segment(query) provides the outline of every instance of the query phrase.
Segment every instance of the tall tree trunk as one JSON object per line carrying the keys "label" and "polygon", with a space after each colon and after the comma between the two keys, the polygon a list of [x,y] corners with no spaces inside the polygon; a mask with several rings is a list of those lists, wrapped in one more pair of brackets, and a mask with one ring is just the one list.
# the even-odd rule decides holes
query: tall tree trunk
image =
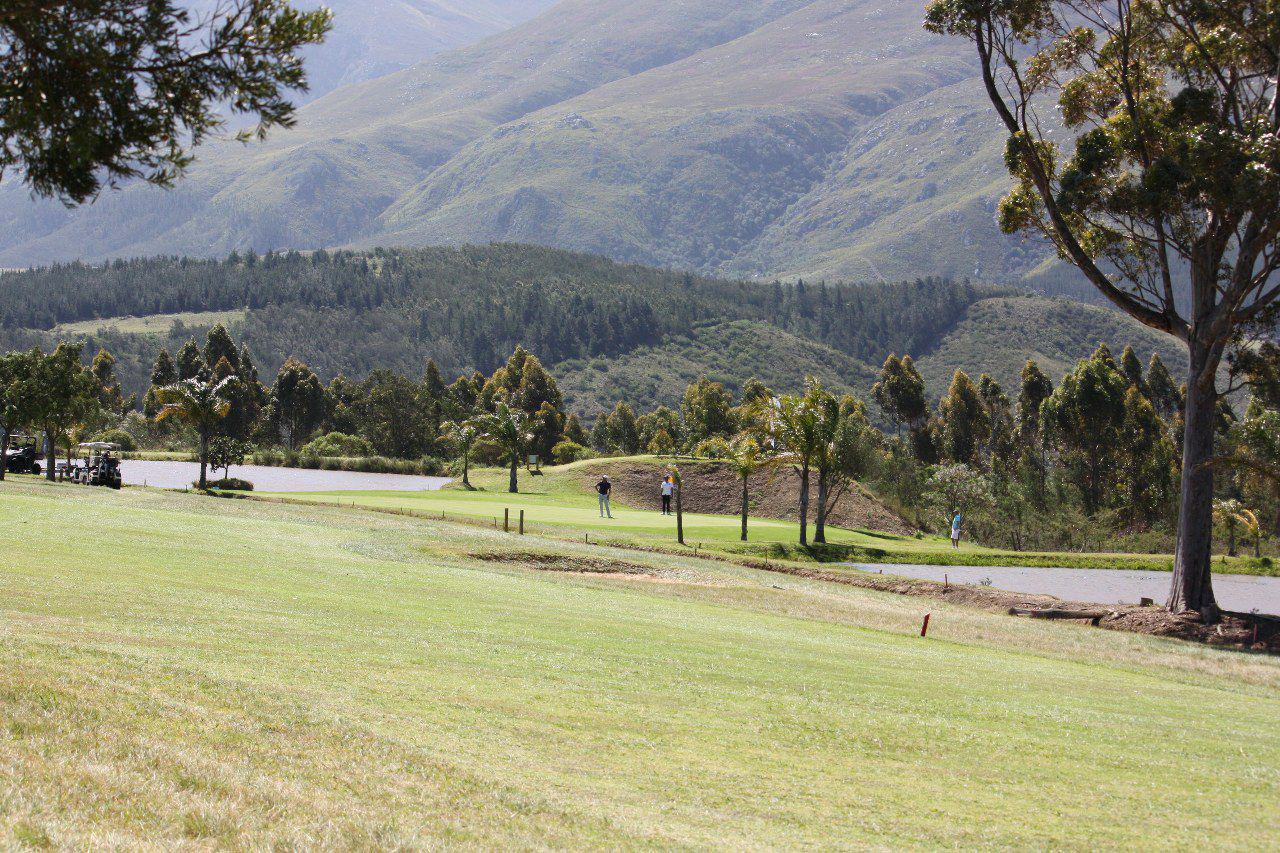
{"label": "tall tree trunk", "polygon": [[801,546],[808,546],[808,540],[809,475],[809,460],[805,459],[801,467],[801,477],[799,501],[799,541]]}
{"label": "tall tree trunk", "polygon": [[472,487],[469,481],[469,451],[464,451],[463,460],[463,485],[468,488]]}
{"label": "tall tree trunk", "polygon": [[741,511],[741,541],[745,542],[748,541],[748,524],[749,502],[749,475],[744,472],[742,476]]}
{"label": "tall tree trunk", "polygon": [[199,433],[199,460],[200,466],[198,486],[199,490],[205,490],[207,486],[208,443],[208,437],[209,433],[207,429],[201,429]]}
{"label": "tall tree trunk", "polygon": [[55,472],[57,460],[57,455],[56,442],[52,437],[52,432],[46,429],[46,435],[45,439],[46,443],[46,470],[45,475],[47,480],[51,482],[55,481]]}
{"label": "tall tree trunk", "polygon": [[10,440],[9,432],[5,429],[0,435],[0,481],[4,481],[7,470],[7,453],[9,448]]}
{"label": "tall tree trunk", "polygon": [[513,451],[511,458],[509,474],[509,493],[518,493],[518,472],[519,454]]}
{"label": "tall tree trunk", "polygon": [[829,471],[824,467],[820,467],[818,475],[818,503],[816,512],[814,542],[824,544],[826,543],[825,530],[827,504],[829,484]]}
{"label": "tall tree trunk", "polygon": [[675,498],[677,522],[677,529],[678,543],[684,546],[685,542],[683,524],[682,497],[682,484],[678,480],[675,485]]}
{"label": "tall tree trunk", "polygon": [[1217,621],[1218,611],[1211,583],[1211,561],[1214,477],[1213,468],[1206,464],[1213,456],[1214,430],[1218,397],[1214,381],[1216,370],[1207,347],[1193,339],[1190,347],[1191,353],[1186,405],[1177,547],[1170,593],[1167,603],[1168,610],[1177,613],[1197,610],[1207,622]]}

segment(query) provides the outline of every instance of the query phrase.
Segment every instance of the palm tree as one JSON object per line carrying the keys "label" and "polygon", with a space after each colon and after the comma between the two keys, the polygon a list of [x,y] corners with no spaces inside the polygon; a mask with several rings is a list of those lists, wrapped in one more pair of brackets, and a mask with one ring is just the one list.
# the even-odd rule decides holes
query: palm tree
{"label": "palm tree", "polygon": [[528,416],[522,410],[511,407],[506,401],[498,401],[494,412],[481,415],[469,422],[478,429],[480,434],[498,444],[508,453],[510,469],[509,478],[509,493],[518,493],[518,467],[526,447],[532,436],[527,432]]}
{"label": "palm tree", "polygon": [[459,423],[451,422],[441,425],[448,439],[458,450],[461,456],[463,466],[462,479],[462,485],[468,489],[472,488],[469,479],[469,459],[475,444],[481,434],[481,429],[473,419]]}
{"label": "palm tree", "polygon": [[1254,558],[1261,558],[1261,545],[1262,531],[1260,521],[1255,513],[1249,509],[1242,509],[1240,515],[1240,519],[1245,528],[1246,532],[1252,537],[1254,545]]}
{"label": "palm tree", "polygon": [[1227,556],[1236,556],[1236,534],[1241,522],[1240,512],[1241,506],[1237,500],[1215,500],[1213,508],[1214,521],[1218,527],[1226,532],[1228,540],[1228,547]]}
{"label": "palm tree", "polygon": [[214,430],[230,411],[231,403],[225,396],[229,386],[237,380],[232,375],[216,383],[196,377],[156,390],[156,401],[162,406],[154,419],[158,422],[175,417],[193,427],[199,436],[199,458],[200,468],[198,488],[202,490],[206,488],[210,438]]}
{"label": "palm tree", "polygon": [[823,445],[822,424],[823,395],[827,394],[816,380],[810,378],[806,383],[806,392],[803,396],[789,395],[774,398],[766,403],[761,414],[764,427],[775,449],[784,451],[791,455],[800,474],[799,512],[800,516],[799,542],[803,546],[808,545],[808,518],[810,471]]}
{"label": "palm tree", "polygon": [[755,438],[746,434],[737,436],[731,444],[728,459],[730,466],[741,479],[741,541],[748,542],[749,490],[749,478],[767,462],[767,455]]}

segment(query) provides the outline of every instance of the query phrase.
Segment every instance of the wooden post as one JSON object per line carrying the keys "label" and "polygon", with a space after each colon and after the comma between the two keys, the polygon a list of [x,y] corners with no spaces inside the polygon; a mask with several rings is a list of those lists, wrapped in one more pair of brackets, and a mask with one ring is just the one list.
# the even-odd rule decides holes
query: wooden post
{"label": "wooden post", "polygon": [[525,532],[525,511],[521,508],[519,515],[519,534],[524,536]]}
{"label": "wooden post", "polygon": [[510,508],[504,508],[504,519],[503,526],[504,532],[510,532]]}
{"label": "wooden post", "polygon": [[920,635],[922,638],[927,636],[927,633],[929,625],[931,614],[926,614],[924,618],[922,627]]}

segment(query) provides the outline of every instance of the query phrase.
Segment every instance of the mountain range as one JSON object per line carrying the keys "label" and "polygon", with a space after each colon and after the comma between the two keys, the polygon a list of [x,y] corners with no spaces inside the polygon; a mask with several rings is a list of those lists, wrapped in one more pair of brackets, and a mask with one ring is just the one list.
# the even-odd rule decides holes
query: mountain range
{"label": "mountain range", "polygon": [[[985,105],[968,45],[926,34],[921,26],[925,0],[636,0],[493,0],[481,3],[346,1],[334,4],[339,27],[312,75],[320,89],[381,71],[373,57],[396,65],[419,45],[425,58],[408,68],[335,88],[301,110],[299,126],[258,145],[211,144],[180,188],[169,192],[134,185],[78,210],[30,201],[20,183],[0,184],[0,267],[19,267],[52,261],[165,254],[220,256],[234,250],[429,245],[513,241],[597,253],[614,259],[730,277],[875,281],[934,274],[999,283],[1041,280],[1048,251],[1038,243],[1003,237],[994,224],[994,205],[1008,181],[1001,162],[1002,139]],[[504,27],[478,42],[428,55],[443,45]],[[429,21],[430,39],[398,21]]]}

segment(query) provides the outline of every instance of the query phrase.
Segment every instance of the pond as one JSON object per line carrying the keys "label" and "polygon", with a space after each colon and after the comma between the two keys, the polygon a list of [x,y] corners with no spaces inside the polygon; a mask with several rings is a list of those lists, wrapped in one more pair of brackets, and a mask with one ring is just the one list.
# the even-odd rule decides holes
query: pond
{"label": "pond", "polygon": [[[1162,604],[1168,596],[1171,575],[1167,572],[1099,569],[1055,568],[849,564],[862,571],[943,582],[945,575],[952,584],[979,584],[989,578],[993,587],[1014,592],[1045,594],[1069,601],[1109,604],[1136,603],[1144,596]],[[1268,614],[1280,614],[1280,578],[1216,574],[1212,580],[1219,606],[1227,610],[1246,613],[1256,610]]]}
{"label": "pond", "polygon": [[[231,467],[231,476],[253,482],[256,491],[269,492],[387,491],[435,491],[450,483],[452,478],[356,472],[310,470],[304,469],[244,465]],[[126,485],[144,485],[171,489],[190,488],[198,478],[199,466],[193,462],[126,460],[121,463],[123,479]]]}

